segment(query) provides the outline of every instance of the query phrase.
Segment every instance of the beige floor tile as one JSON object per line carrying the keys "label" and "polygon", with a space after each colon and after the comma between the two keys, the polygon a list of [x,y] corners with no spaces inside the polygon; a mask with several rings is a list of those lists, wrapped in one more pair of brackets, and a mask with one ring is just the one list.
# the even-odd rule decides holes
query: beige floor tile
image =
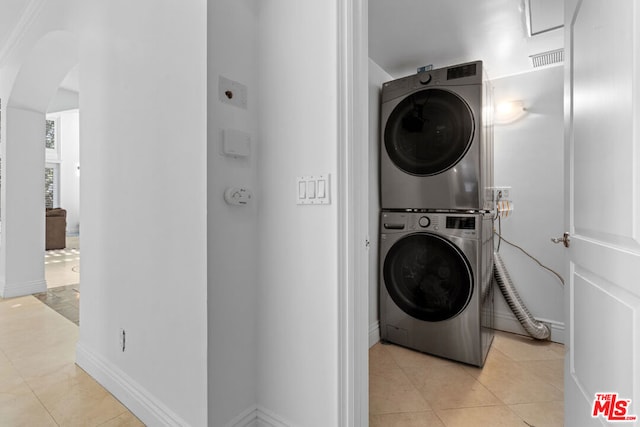
{"label": "beige floor tile", "polygon": [[511,404],[541,402],[563,400],[563,393],[559,389],[539,378],[537,374],[531,372],[524,368],[517,362],[513,362],[509,361],[490,369],[483,370],[477,377],[480,382],[505,404]]}
{"label": "beige floor tile", "polygon": [[384,347],[388,348],[388,351],[399,366],[403,368],[425,368],[440,367],[455,366],[459,364],[449,360],[426,354],[391,344]]}
{"label": "beige floor tile", "polygon": [[498,331],[496,331],[495,337],[492,346],[499,350],[514,361],[538,360],[561,359],[564,357],[564,346],[548,341],[539,341],[532,338]]}
{"label": "beige floor tile", "polygon": [[491,372],[499,369],[506,363],[510,363],[514,361],[508,357],[498,349],[491,347],[486,359],[484,366],[481,368],[474,366],[468,365],[464,365],[464,369],[470,374],[476,378],[477,378],[484,372]]}
{"label": "beige floor tile", "polygon": [[144,427],[145,425],[137,418],[129,412],[127,412],[119,416],[100,425],[99,427]]}
{"label": "beige floor tile", "polygon": [[445,426],[434,412],[430,411],[425,412],[407,413],[372,415],[370,418],[370,427],[445,427]]}
{"label": "beige floor tile", "polygon": [[399,367],[395,361],[392,357],[389,351],[389,346],[378,343],[369,349],[369,373],[382,373],[386,372],[391,369],[398,369]]}
{"label": "beige floor tile", "polygon": [[406,375],[422,394],[433,409],[499,405],[501,402],[488,389],[472,376],[461,366],[454,365],[434,368],[403,368]]}
{"label": "beige floor tile", "polygon": [[417,412],[430,410],[430,407],[416,387],[411,382],[400,368],[396,367],[385,372],[374,373],[370,372],[369,377],[369,407],[370,414],[378,414],[404,412]]}
{"label": "beige floor tile", "polygon": [[564,405],[562,401],[556,401],[552,402],[530,403],[525,404],[511,405],[510,408],[524,420],[529,425],[537,427],[562,427],[564,423]]}
{"label": "beige floor tile", "polygon": [[446,427],[525,427],[523,420],[506,406],[491,406],[489,407],[468,408],[439,410],[435,411]]}
{"label": "beige floor tile", "polygon": [[539,379],[552,385],[561,391],[564,391],[564,359],[554,359],[552,360],[528,361],[518,362],[518,365],[529,372],[533,374]]}
{"label": "beige floor tile", "polygon": [[21,427],[30,427],[35,426],[42,427],[57,426],[54,420],[38,399],[31,391],[25,383],[10,390],[6,390],[0,393],[0,422],[2,426]]}
{"label": "beige floor tile", "polygon": [[70,366],[65,368],[60,372],[56,372],[43,377],[31,379],[29,383],[35,394],[60,426],[67,426],[90,425],[97,426],[115,418],[126,412],[128,410],[92,378],[79,368]]}

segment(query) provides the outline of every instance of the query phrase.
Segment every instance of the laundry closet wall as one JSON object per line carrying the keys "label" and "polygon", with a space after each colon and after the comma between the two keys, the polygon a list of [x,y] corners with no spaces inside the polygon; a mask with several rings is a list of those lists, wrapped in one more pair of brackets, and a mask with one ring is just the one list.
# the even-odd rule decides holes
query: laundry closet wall
{"label": "laundry closet wall", "polygon": [[[526,109],[525,114],[516,121],[506,124],[496,124],[494,131],[494,143],[495,186],[512,186],[512,199],[515,207],[512,215],[502,221],[502,234],[508,240],[521,246],[549,267],[562,274],[565,252],[562,246],[551,243],[550,238],[561,236],[564,231],[564,139],[563,108],[563,67],[556,66],[518,75],[493,80],[495,101],[522,100]],[[563,289],[556,277],[540,267],[516,249],[503,242],[499,250],[519,293],[534,317],[547,321],[552,324],[552,341],[564,342],[564,324]],[[496,289],[496,329],[525,333],[506,304],[500,292]]]}

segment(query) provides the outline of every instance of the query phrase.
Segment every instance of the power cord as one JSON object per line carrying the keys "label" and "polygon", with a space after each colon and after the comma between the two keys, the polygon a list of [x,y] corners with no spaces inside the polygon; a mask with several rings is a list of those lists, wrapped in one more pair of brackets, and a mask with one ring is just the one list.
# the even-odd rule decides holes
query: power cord
{"label": "power cord", "polygon": [[564,287],[565,282],[561,275],[552,269],[548,267],[543,264],[536,258],[521,247],[509,241],[502,236],[501,225],[501,216],[499,212],[498,204],[502,196],[501,191],[498,195],[496,203],[496,215],[494,218],[494,223],[497,218],[498,222],[498,231],[496,232],[494,227],[494,233],[498,235],[499,238],[497,247],[495,252],[499,252],[501,242],[504,241],[508,244],[518,249],[523,253],[533,260],[541,267],[547,270],[556,276]]}
{"label": "power cord", "polygon": [[[552,269],[548,267],[543,264],[536,258],[530,254],[521,247],[509,241],[502,236],[500,232],[496,232],[499,238],[499,242],[502,241],[520,250],[526,255],[533,260],[541,267],[547,270],[556,276],[564,287],[565,282],[561,275]],[[498,246],[499,248],[499,243]]]}

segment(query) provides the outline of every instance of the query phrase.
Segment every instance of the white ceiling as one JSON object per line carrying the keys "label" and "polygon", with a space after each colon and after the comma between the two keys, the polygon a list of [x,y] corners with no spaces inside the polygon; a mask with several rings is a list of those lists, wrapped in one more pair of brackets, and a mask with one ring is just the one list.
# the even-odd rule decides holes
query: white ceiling
{"label": "white ceiling", "polygon": [[[369,0],[369,57],[395,78],[415,73],[418,67],[431,64],[436,68],[477,60],[483,60],[490,79],[531,71],[532,67],[529,56],[564,47],[564,34],[562,28],[543,32],[547,29],[563,24],[563,2],[555,0],[493,0]],[[534,36],[529,36],[529,15],[531,20]]]}
{"label": "white ceiling", "polygon": [[21,17],[29,2],[25,0],[0,0],[0,53],[4,50],[11,34]]}
{"label": "white ceiling", "polygon": [[[529,24],[534,34],[563,23],[562,2],[557,0],[369,0],[369,56],[395,78],[415,73],[417,67],[431,64],[436,68],[480,59],[484,61],[490,79],[530,71],[532,67],[529,56],[563,47],[564,36],[561,28],[529,37]],[[4,50],[11,34],[29,2],[25,0],[0,0],[0,55]],[[77,66],[61,86],[77,92]],[[531,25],[527,22],[530,15]]]}

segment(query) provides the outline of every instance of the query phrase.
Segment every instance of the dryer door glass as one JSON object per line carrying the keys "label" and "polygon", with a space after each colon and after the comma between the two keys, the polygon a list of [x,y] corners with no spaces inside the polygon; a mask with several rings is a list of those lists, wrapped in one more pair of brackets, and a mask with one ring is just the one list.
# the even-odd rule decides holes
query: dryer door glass
{"label": "dryer door glass", "polygon": [[448,91],[439,89],[426,89],[408,96],[397,105],[388,119],[384,132],[384,144],[390,158],[396,166],[408,173],[423,176],[439,174],[451,168],[463,158],[471,144],[474,132],[474,119],[469,107],[460,97]]}
{"label": "dryer door glass", "polygon": [[389,294],[397,306],[410,316],[425,321],[440,321],[452,318],[464,310],[470,300],[473,290],[473,278],[469,264],[462,252],[451,242],[441,237],[425,233],[416,233],[403,238],[393,245],[384,260],[383,273],[384,283]]}

